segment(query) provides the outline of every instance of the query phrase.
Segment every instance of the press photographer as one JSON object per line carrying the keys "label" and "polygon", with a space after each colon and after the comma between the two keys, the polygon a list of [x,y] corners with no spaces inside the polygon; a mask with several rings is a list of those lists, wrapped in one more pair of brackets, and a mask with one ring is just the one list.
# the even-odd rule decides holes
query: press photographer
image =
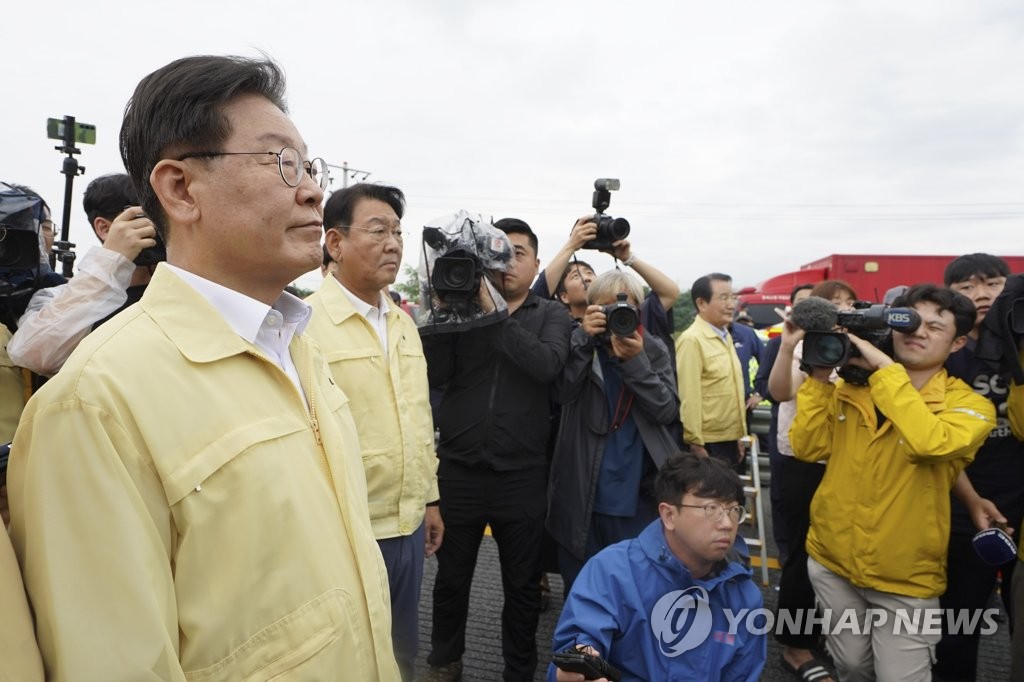
{"label": "press photographer", "polygon": [[[434,422],[440,431],[438,478],[445,539],[438,552],[438,568],[433,596],[432,650],[428,660],[437,679],[457,679],[461,671],[470,588],[480,542],[486,524],[490,524],[501,558],[505,602],[502,617],[505,680],[532,680],[537,661],[536,632],[540,609],[541,548],[544,528],[546,448],[549,434],[549,388],[561,372],[566,359],[571,321],[562,306],[529,293],[538,269],[537,237],[525,222],[507,217],[492,226],[510,247],[509,258],[488,273],[487,253],[502,254],[493,241],[478,242],[482,221],[465,230],[456,216],[457,229],[447,230],[444,242],[435,234],[427,236],[421,282],[425,284],[427,317],[421,330],[431,389],[445,388]],[[444,278],[435,275],[439,259],[452,258]],[[482,273],[471,256],[451,253],[454,248],[464,249],[481,261]],[[469,292],[479,284],[475,297]],[[472,271],[472,283],[464,276]]]}
{"label": "press photographer", "polygon": [[[853,609],[862,623],[869,608],[886,612],[886,633],[832,629],[829,643],[840,679],[870,678],[929,681],[938,635],[923,630],[888,630],[896,620],[896,609],[937,608],[946,586],[946,552],[949,535],[950,490],[959,473],[971,461],[995,423],[995,409],[961,380],[949,377],[943,366],[950,354],[963,346],[975,320],[975,308],[968,298],[933,285],[916,285],[895,303],[913,309],[922,320],[914,332],[892,331],[893,357],[854,333],[848,339],[861,355],[847,362],[869,373],[865,386],[842,379],[829,384],[832,367],[814,367],[797,394],[797,412],[789,434],[795,456],[802,461],[828,461],[823,480],[811,504],[811,525],[807,540],[808,570],[819,604],[834,614]],[[789,320],[783,326],[784,345],[803,338],[805,333]]]}
{"label": "press photographer", "polygon": [[[1005,260],[990,254],[972,252],[952,260],[944,271],[944,284],[972,300],[978,312],[965,346],[948,357],[946,371],[967,383],[980,396],[992,403],[998,421],[971,463],[959,476],[952,499],[950,540],[947,556],[947,589],[939,601],[943,609],[985,609],[1000,578],[1003,589],[998,590],[1010,623],[1019,623],[1020,607],[1015,608],[1006,585],[1019,581],[1017,562],[1009,551],[1003,560],[985,561],[975,546],[975,539],[982,530],[981,543],[995,535],[1001,524],[1018,539],[1024,512],[1024,441],[1013,433],[1014,407],[1009,396],[1024,384],[1024,376],[1019,375],[1019,347],[1024,328],[1014,334],[1014,323],[1024,324],[1024,315],[1014,315],[1014,302],[1024,303],[1024,275],[1012,275]],[[937,680],[970,680],[977,676],[980,635],[976,632],[951,632],[947,627],[937,648],[933,672]],[[1014,634],[1024,646],[1023,629],[1016,626]]]}
{"label": "press photographer", "polygon": [[34,293],[18,323],[19,328],[7,347],[12,359],[18,364],[44,376],[54,376],[83,338],[109,318],[140,299],[152,275],[153,267],[166,256],[153,224],[141,210],[136,192],[127,174],[111,174],[96,178],[87,186],[83,199],[83,207],[93,229],[102,246],[91,248],[80,260],[76,276],[61,286],[39,290]]}
{"label": "press photographer", "polygon": [[664,344],[639,326],[640,313],[636,306],[643,292],[633,275],[613,270],[600,275],[588,289],[589,304],[581,324],[573,329],[567,363],[557,384],[556,399],[562,406],[561,423],[554,451],[548,496],[548,529],[558,544],[558,564],[567,594],[585,562],[606,546],[636,536],[659,515],[653,488],[654,475],[669,456],[678,451],[678,399],[673,364]]}
{"label": "press photographer", "polygon": [[[6,444],[12,439],[31,386],[29,379],[16,361],[9,356],[8,349],[12,335],[34,292],[63,283],[65,279],[52,271],[46,258],[40,227],[50,216],[48,207],[40,196],[27,187],[0,182],[0,445]],[[0,485],[2,481],[4,466],[0,466]]]}

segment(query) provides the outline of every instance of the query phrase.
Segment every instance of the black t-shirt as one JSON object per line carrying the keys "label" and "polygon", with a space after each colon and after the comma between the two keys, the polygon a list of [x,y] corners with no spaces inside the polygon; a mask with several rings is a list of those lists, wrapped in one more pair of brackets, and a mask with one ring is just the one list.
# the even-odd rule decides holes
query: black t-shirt
{"label": "black t-shirt", "polygon": [[[975,342],[970,338],[966,346],[949,357],[946,363],[947,373],[963,380],[977,393],[989,399],[996,408],[997,423],[965,472],[979,495],[992,501],[1009,520],[1012,528],[1019,528],[1024,510],[1024,443],[1016,438],[1012,433],[1007,414],[1008,382],[974,356]],[[952,532],[972,534],[977,532],[963,504],[953,495],[952,506]]]}

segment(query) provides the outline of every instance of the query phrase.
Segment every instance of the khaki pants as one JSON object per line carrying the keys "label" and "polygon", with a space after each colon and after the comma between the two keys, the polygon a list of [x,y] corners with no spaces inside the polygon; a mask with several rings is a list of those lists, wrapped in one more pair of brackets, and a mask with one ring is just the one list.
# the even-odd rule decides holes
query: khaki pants
{"label": "khaki pants", "polygon": [[[909,626],[905,619],[898,627],[899,609],[905,614],[913,614],[916,610],[940,608],[938,597],[926,599],[908,597],[855,586],[826,568],[812,558],[808,558],[808,572],[817,600],[822,608],[831,611],[831,622],[827,634],[828,647],[834,658],[838,675],[843,682],[880,681],[930,681],[935,648],[941,637],[941,624],[937,627]],[[837,625],[847,610],[856,612],[859,632],[844,627],[837,633]],[[873,623],[868,631],[865,622]]]}

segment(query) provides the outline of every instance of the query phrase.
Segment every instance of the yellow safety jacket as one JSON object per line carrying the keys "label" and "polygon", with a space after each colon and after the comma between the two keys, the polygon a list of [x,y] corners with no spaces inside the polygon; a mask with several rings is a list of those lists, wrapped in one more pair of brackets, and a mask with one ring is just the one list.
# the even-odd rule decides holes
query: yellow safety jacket
{"label": "yellow safety jacket", "polygon": [[698,316],[690,327],[679,336],[676,342],[676,356],[680,403],[680,414],[683,426],[683,441],[689,444],[702,445],[707,443],[737,440],[745,435],[745,420],[746,416],[743,380],[739,359],[730,336],[724,342],[708,322]]}
{"label": "yellow safety jacket", "polygon": [[[857,586],[917,598],[935,598],[945,591],[947,546],[950,530],[950,489],[996,423],[993,403],[972,391],[968,385],[940,370],[918,392],[901,364],[895,363],[872,373],[868,386],[851,385],[841,380],[834,385],[812,380],[805,381],[797,394],[797,413],[789,433],[795,457],[804,461],[827,460],[826,472],[811,504],[811,527],[807,541],[807,553],[824,566]],[[880,424],[876,408],[886,417]]]}
{"label": "yellow safety jacket", "polygon": [[411,535],[423,521],[425,504],[439,499],[436,474],[438,461],[434,449],[434,430],[430,406],[426,363],[418,331],[412,319],[396,306],[390,307],[387,317],[388,354],[385,358],[378,334],[357,311],[337,282],[324,280],[319,290],[306,299],[314,311],[306,332],[320,345],[335,380],[349,398],[362,450],[362,460],[366,475],[371,523],[376,537],[380,539]]}
{"label": "yellow safety jacket", "polygon": [[60,371],[28,402],[13,444],[8,477],[14,545],[36,621],[37,636],[48,680],[224,680],[307,679],[398,680],[399,674],[393,653],[387,573],[368,518],[365,480],[348,399],[333,382],[316,345],[300,333],[289,347],[306,399],[279,366],[238,335],[202,295],[161,264],[140,301],[87,336]]}

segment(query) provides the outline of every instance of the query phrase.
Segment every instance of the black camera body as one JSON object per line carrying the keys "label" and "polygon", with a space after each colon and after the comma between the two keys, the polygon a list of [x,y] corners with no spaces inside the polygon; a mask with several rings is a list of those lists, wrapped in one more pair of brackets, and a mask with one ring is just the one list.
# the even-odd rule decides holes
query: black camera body
{"label": "black camera body", "polygon": [[14,270],[35,268],[40,264],[39,226],[37,214],[40,210],[41,200],[4,185],[4,196],[1,200],[3,205],[0,209],[0,268]]}
{"label": "black camera body", "polygon": [[17,327],[17,321],[24,312],[33,293],[42,286],[55,284],[53,274],[42,260],[39,230],[39,222],[42,216],[42,200],[16,187],[0,182],[0,322],[13,332]]}
{"label": "black camera body", "polygon": [[[133,261],[136,266],[154,266],[159,263],[166,261],[167,257],[166,250],[166,246],[158,230],[154,236],[156,243],[153,247],[147,247],[141,250]],[[145,217],[145,213],[135,216],[138,218]],[[133,206],[126,206],[121,210],[127,210]]]}
{"label": "black camera body", "polygon": [[596,212],[594,219],[597,225],[597,236],[593,239],[583,244],[583,248],[603,251],[612,251],[614,242],[627,238],[630,232],[630,223],[624,218],[614,218],[603,213],[610,206],[610,192],[619,190],[620,180],[612,178],[598,178],[594,184],[595,190],[592,201],[592,206]]}
{"label": "black camera body", "polygon": [[618,292],[615,303],[603,306],[603,311],[606,318],[606,331],[601,337],[609,343],[611,335],[623,337],[631,336],[638,328],[640,324],[640,313],[638,308],[628,302],[628,294]]}
{"label": "black camera body", "polygon": [[431,287],[440,300],[450,304],[470,301],[476,297],[486,270],[485,263],[497,264],[510,262],[512,255],[506,242],[492,239],[483,233],[473,233],[471,241],[452,239],[441,229],[434,227],[425,227],[423,233],[424,243],[434,250],[442,253],[434,262],[430,278]]}
{"label": "black camera body", "polygon": [[448,250],[441,256],[436,259],[434,269],[431,274],[431,285],[434,291],[441,300],[448,303],[473,300],[478,293],[484,272],[482,262],[476,255],[465,249],[456,248]]}
{"label": "black camera body", "polygon": [[589,654],[579,649],[569,649],[562,652],[553,653],[552,661],[558,668],[567,672],[574,672],[583,674],[585,680],[595,680],[604,678],[613,682],[619,682],[623,674],[613,665],[600,657]]}
{"label": "black camera body", "polygon": [[[891,331],[912,333],[921,325],[921,318],[915,310],[905,307],[892,307],[880,304],[861,306],[853,311],[839,311],[836,316],[836,324],[870,343],[891,357],[893,353]],[[851,343],[846,333],[839,331],[806,331],[803,343],[803,364],[813,367],[839,367],[839,375],[851,384],[866,385],[870,372],[862,368],[848,365],[848,359],[861,356],[859,352]]]}

